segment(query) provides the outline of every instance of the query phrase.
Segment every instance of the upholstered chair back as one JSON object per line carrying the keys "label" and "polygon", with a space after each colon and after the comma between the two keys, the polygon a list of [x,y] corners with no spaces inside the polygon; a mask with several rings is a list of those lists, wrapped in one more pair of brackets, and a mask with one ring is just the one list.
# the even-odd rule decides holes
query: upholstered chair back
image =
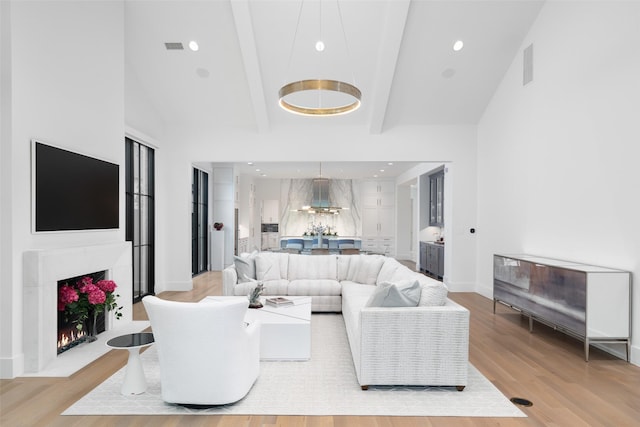
{"label": "upholstered chair back", "polygon": [[192,303],[168,301],[152,296],[147,296],[142,299],[151,324],[159,360],[163,400],[171,403],[199,405],[216,405],[234,402],[244,397],[249,391],[259,374],[260,324],[256,323],[248,325],[243,321],[248,307],[248,300],[244,298],[206,299],[198,303]]}

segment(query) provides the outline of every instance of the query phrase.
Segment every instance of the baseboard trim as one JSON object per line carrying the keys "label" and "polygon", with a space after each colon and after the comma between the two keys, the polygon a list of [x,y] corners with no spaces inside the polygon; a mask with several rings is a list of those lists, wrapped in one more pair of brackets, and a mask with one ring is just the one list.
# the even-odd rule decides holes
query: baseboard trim
{"label": "baseboard trim", "polygon": [[166,291],[191,291],[193,288],[193,280],[191,279],[187,281],[178,281],[166,282],[160,285],[156,284],[155,291],[156,294]]}
{"label": "baseboard trim", "polygon": [[12,379],[20,375],[24,372],[24,353],[11,357],[0,358],[0,379]]}

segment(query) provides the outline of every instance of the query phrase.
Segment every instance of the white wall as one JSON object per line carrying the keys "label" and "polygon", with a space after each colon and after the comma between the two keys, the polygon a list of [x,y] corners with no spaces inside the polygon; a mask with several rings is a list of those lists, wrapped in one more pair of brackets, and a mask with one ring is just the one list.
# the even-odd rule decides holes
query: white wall
{"label": "white wall", "polygon": [[[497,253],[529,253],[628,270],[640,278],[640,232],[637,224],[640,217],[640,169],[638,163],[640,152],[638,121],[640,117],[640,4],[636,2],[547,2],[521,48],[534,44],[534,81],[522,87],[522,56],[516,57],[478,126],[478,293],[492,297],[492,254]],[[633,292],[633,362],[640,365],[640,292]]]}
{"label": "white wall", "polygon": [[[9,378],[22,370],[23,351],[22,346],[22,255],[27,250],[124,241],[124,61],[123,52],[124,36],[123,3],[110,1],[66,2],[28,1],[2,4],[2,31],[3,103],[6,89],[10,89],[12,104],[10,113],[3,113],[2,149],[3,185],[2,210],[11,210],[2,216],[2,241],[7,231],[6,217],[10,224],[10,250],[3,244],[3,251],[1,292],[2,332],[0,356],[0,376]],[[120,204],[120,228],[113,231],[31,234],[31,193],[30,142],[32,138],[120,164],[121,199]],[[5,81],[7,64],[10,68],[10,82]],[[5,166],[10,164],[10,176],[6,176]],[[10,16],[10,25],[6,29],[7,12]],[[9,123],[3,123],[9,114]]]}

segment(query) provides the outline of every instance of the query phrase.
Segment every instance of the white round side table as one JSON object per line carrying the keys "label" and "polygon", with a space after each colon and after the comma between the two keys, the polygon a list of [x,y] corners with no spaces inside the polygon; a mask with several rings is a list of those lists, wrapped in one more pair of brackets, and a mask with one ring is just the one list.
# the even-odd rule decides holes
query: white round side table
{"label": "white round side table", "polygon": [[146,391],[147,386],[140,356],[140,349],[148,346],[154,343],[154,338],[152,333],[146,332],[122,335],[111,339],[105,344],[109,347],[116,349],[125,349],[129,351],[129,355],[124,380],[121,389],[121,394],[125,396],[135,394],[140,394]]}

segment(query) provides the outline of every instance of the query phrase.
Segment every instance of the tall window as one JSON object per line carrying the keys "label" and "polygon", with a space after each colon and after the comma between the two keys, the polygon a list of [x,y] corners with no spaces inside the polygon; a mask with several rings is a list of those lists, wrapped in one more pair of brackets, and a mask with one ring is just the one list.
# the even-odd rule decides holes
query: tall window
{"label": "tall window", "polygon": [[208,175],[206,172],[193,168],[192,193],[192,275],[196,275],[208,270]]}
{"label": "tall window", "polygon": [[146,295],[154,293],[154,231],[155,227],[154,220],[154,150],[131,139],[125,137],[126,155],[126,240],[132,242],[133,258],[133,302],[138,302]]}

